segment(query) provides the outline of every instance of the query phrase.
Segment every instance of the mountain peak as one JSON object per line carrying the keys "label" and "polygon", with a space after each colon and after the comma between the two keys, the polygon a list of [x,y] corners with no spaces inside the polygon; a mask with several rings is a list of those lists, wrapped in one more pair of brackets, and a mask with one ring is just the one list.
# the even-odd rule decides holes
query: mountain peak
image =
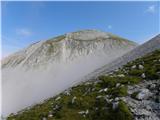
{"label": "mountain peak", "polygon": [[[97,51],[102,52],[99,54],[104,54],[103,57],[107,54],[111,54],[113,51],[118,50],[119,54],[129,50],[130,49],[134,48],[137,44],[128,40],[112,34],[110,33],[104,32],[97,30],[91,30],[87,29],[89,30],[82,30],[74,32],[64,34],[45,41],[41,41],[33,44],[26,48],[8,57],[7,59],[3,60],[2,67],[7,66],[16,66],[20,64],[23,64],[23,66],[30,66],[28,67],[35,66],[43,66],[40,64],[44,63],[47,64],[48,62],[50,63],[54,61],[59,62],[63,60],[64,61],[68,61],[73,60],[79,57],[82,57],[93,54],[97,54]],[[110,53],[107,52],[111,51],[110,52]]]}

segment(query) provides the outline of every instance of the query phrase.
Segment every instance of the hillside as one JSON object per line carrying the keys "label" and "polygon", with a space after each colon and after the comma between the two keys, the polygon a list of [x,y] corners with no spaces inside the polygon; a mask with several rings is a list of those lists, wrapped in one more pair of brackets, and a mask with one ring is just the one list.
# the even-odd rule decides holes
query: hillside
{"label": "hillside", "polygon": [[96,77],[102,74],[104,74],[116,69],[120,68],[121,67],[129,62],[134,60],[145,55],[154,51],[158,49],[160,49],[160,34],[158,34],[158,35],[154,37],[148,41],[143,44],[138,46],[134,49],[121,56],[107,64],[100,68],[95,70],[96,71],[92,72],[84,77],[85,81],[87,79],[91,79]]}
{"label": "hillside", "polygon": [[121,68],[112,72],[102,75],[73,87],[52,98],[48,99],[41,103],[31,107],[29,107],[21,111],[16,114],[12,114],[6,119],[9,120],[69,120],[128,120],[133,120],[131,119],[140,120],[160,120],[160,89],[160,50],[153,51],[153,52],[126,64]]}
{"label": "hillside", "polygon": [[2,112],[3,116],[6,116],[13,112],[14,113],[22,109],[32,105],[40,102],[55,95],[72,86],[82,81],[81,77],[82,78],[97,69],[107,64],[128,52],[137,47],[137,44],[133,42],[109,33],[96,30],[84,30],[76,32],[68,33],[51,39],[37,42],[11,55],[2,60],[2,102]]}

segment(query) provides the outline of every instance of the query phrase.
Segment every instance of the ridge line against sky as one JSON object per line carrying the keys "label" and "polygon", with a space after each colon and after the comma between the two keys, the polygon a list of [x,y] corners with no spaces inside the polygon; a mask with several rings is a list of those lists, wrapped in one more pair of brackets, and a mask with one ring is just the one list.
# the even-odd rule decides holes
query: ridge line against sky
{"label": "ridge line against sky", "polygon": [[88,29],[95,29],[113,33],[125,38],[132,40],[139,43],[143,43],[148,40],[155,35],[160,33],[159,27],[160,28],[159,20],[160,16],[160,1],[154,1],[146,2],[148,1],[138,2],[78,2],[46,2],[42,1],[38,2],[13,2],[3,1],[2,4],[2,56],[7,56],[7,55],[25,47],[35,42],[48,39],[58,35],[79,30]]}

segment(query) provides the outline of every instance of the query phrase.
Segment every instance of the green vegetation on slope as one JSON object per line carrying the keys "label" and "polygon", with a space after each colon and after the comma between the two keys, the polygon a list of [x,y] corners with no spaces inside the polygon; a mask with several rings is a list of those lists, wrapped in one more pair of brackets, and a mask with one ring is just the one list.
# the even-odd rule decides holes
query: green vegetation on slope
{"label": "green vegetation on slope", "polygon": [[[125,102],[121,98],[128,95],[127,88],[128,85],[132,85],[137,84],[144,80],[149,80],[160,79],[160,49],[150,54],[127,64],[123,68],[111,73],[107,75],[99,76],[97,79],[99,80],[88,81],[81,84],[73,87],[57,96],[56,96],[45,101],[41,104],[38,104],[30,108],[24,110],[16,114],[11,114],[6,120],[132,120],[133,116],[130,110]],[[130,96],[134,98],[138,93],[135,92]]]}

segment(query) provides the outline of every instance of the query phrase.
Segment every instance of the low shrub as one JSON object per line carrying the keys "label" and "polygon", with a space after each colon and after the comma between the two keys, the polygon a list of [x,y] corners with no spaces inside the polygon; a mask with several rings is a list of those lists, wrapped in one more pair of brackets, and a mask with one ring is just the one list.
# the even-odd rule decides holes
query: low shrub
{"label": "low shrub", "polygon": [[127,91],[127,87],[125,86],[120,86],[122,87],[114,88],[110,88],[107,93],[111,95],[112,95],[113,98],[118,97],[122,97],[127,95],[128,94]]}
{"label": "low shrub", "polygon": [[99,79],[100,80],[102,81],[101,86],[101,87],[105,88],[106,87],[115,87],[115,86],[117,82],[116,78],[107,76],[100,76]]}

